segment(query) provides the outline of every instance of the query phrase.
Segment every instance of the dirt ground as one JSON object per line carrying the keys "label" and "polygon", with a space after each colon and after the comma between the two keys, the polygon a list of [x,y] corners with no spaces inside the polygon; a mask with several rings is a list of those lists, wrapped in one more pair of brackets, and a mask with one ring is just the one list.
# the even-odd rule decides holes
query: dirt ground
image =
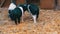
{"label": "dirt ground", "polygon": [[5,8],[6,9],[0,8],[0,34],[60,34],[60,11],[58,9],[57,11],[51,10],[45,10],[41,9],[40,12],[39,17],[37,21],[37,23],[33,23],[33,21],[31,17],[30,15],[29,17],[29,13],[25,12],[24,21],[24,22],[19,23],[21,24],[15,25],[15,23],[8,18],[8,10]]}

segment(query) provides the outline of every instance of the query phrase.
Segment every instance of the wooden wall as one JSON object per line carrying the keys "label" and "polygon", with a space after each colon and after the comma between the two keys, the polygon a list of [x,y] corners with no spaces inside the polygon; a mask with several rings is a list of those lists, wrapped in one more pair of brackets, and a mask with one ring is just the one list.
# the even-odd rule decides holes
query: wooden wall
{"label": "wooden wall", "polygon": [[60,10],[60,0],[58,0],[57,8],[59,8]]}
{"label": "wooden wall", "polygon": [[8,7],[10,3],[10,0],[6,0],[3,6],[1,7]]}
{"label": "wooden wall", "polygon": [[40,3],[41,8],[54,8],[54,7],[55,3],[54,5],[55,0],[41,0]]}
{"label": "wooden wall", "polygon": [[[55,4],[55,0],[40,0],[40,2],[38,2],[38,3],[41,9],[42,8],[50,9],[54,8]],[[10,3],[10,0],[6,0],[6,1],[3,7],[8,7]],[[24,0],[18,0],[16,1],[18,5],[18,3],[24,3],[26,1]],[[58,5],[60,5],[60,0],[57,2],[59,2]],[[34,2],[34,0],[31,1]]]}
{"label": "wooden wall", "polygon": [[[4,7],[8,7],[10,3],[11,0],[6,0],[3,6]],[[24,0],[16,0],[17,5],[19,3],[24,3]]]}

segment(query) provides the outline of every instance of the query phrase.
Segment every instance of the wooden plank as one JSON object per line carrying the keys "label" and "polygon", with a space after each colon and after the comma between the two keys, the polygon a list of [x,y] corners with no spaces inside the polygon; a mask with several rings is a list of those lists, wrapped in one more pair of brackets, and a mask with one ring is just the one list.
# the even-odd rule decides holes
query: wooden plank
{"label": "wooden plank", "polygon": [[57,7],[57,9],[60,9],[60,0],[58,0]]}
{"label": "wooden plank", "polygon": [[[9,5],[11,0],[6,0],[3,7],[8,7]],[[17,4],[22,3],[20,4],[24,3],[24,0],[17,0],[16,2]]]}
{"label": "wooden plank", "polygon": [[49,9],[47,8],[51,9],[54,8],[54,4],[55,6],[54,2],[56,1],[52,0],[41,0],[40,3],[41,8],[44,8]]}
{"label": "wooden plank", "polygon": [[16,3],[18,4],[22,4],[26,1],[24,0],[17,0]]}
{"label": "wooden plank", "polygon": [[0,6],[1,8],[4,4],[6,0],[2,0],[0,4]]}

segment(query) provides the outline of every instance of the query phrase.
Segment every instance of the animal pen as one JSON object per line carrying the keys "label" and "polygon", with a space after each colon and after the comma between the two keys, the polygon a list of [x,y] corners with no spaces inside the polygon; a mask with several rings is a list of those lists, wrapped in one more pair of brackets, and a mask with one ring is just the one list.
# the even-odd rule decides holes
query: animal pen
{"label": "animal pen", "polygon": [[0,34],[60,34],[60,0],[20,0],[16,0],[16,4],[19,5],[17,4],[22,4],[26,3],[26,1],[28,2],[27,3],[31,4],[30,3],[36,4],[39,8],[39,16],[37,20],[37,23],[33,23],[33,20],[29,13],[29,12],[26,11],[24,15],[24,21],[22,22],[21,20],[21,23],[17,25],[15,25],[15,23],[11,20],[10,19],[8,15],[8,8],[10,4],[11,0],[0,0]]}

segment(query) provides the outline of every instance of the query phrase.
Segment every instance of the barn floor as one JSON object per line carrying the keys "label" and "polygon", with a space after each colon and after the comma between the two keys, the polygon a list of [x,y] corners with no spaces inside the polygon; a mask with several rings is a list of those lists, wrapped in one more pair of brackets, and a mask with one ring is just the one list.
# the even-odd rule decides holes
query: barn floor
{"label": "barn floor", "polygon": [[37,23],[33,23],[33,21],[29,15],[30,14],[26,12],[24,18],[24,22],[19,23],[21,24],[15,25],[15,23],[11,21],[8,17],[7,9],[0,8],[0,34],[60,34],[60,11],[58,9],[57,11],[51,10],[42,10],[41,8],[40,12],[39,17],[37,21]]}

